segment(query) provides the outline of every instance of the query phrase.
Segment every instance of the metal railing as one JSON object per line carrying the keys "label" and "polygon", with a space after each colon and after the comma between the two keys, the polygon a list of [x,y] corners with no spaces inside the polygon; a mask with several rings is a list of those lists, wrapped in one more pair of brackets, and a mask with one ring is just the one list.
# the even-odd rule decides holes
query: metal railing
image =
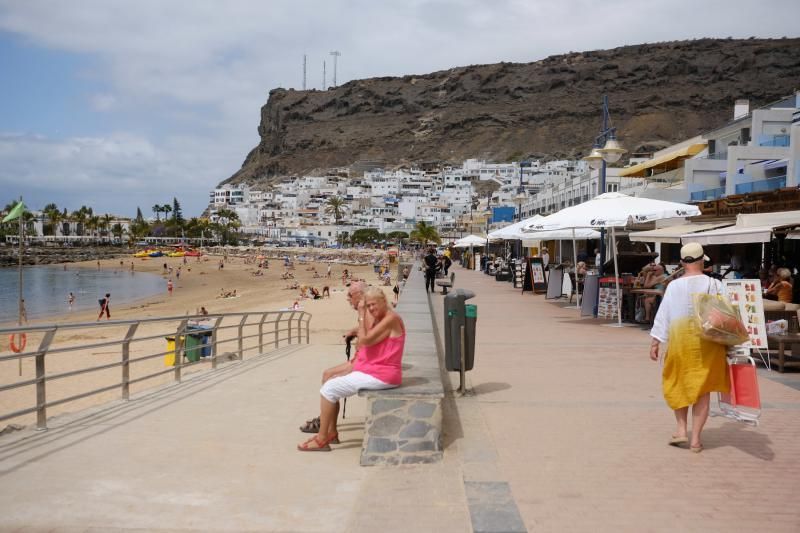
{"label": "metal railing", "polygon": [[[36,429],[47,429],[47,409],[118,390],[123,401],[130,398],[131,386],[147,381],[152,384],[157,377],[172,374],[173,382],[180,382],[183,370],[199,365],[209,365],[215,370],[221,358],[243,360],[246,353],[263,354],[286,345],[309,343],[311,314],[303,311],[285,310],[279,311],[229,313],[204,316],[186,316],[100,322],[26,326],[0,329],[0,339],[9,339],[9,349],[0,351],[0,422],[36,413]],[[112,383],[88,390],[84,384],[62,386],[62,396],[58,398],[48,397],[48,386],[90,373],[100,374]],[[18,389],[34,388],[35,398],[26,399]],[[154,369],[162,357],[167,368]],[[166,350],[155,348],[159,344],[165,340],[167,344]],[[19,379],[9,378],[18,367]],[[142,372],[132,377],[134,367]],[[99,342],[85,342],[91,339],[104,339]],[[108,374],[117,372],[118,379]],[[111,351],[96,351],[110,347]],[[4,412],[11,405],[12,411]]]}

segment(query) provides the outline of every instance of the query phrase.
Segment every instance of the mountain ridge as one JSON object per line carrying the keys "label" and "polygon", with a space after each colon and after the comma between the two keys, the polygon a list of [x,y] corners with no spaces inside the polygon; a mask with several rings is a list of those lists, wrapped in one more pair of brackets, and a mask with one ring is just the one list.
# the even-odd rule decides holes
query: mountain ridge
{"label": "mountain ridge", "polygon": [[608,94],[610,113],[621,141],[630,152],[649,152],[722,125],[732,119],[734,100],[750,99],[751,109],[778,100],[800,87],[800,38],[752,39],[703,39],[632,45],[612,49],[566,53],[527,63],[500,63],[457,67],[426,74],[358,79],[326,91],[274,88],[260,113],[259,144],[248,153],[240,170],[221,183],[269,184],[277,177],[333,167],[345,167],[364,160],[380,161],[389,166],[435,161],[457,163],[470,157],[507,161],[530,157],[544,159],[577,158],[587,154],[601,126],[601,94]]}

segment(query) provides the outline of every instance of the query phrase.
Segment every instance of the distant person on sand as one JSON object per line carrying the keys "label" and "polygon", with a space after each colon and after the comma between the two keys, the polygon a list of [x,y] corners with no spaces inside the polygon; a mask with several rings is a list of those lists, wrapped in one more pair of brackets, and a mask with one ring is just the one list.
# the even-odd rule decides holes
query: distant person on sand
{"label": "distant person on sand", "polygon": [[73,311],[73,305],[75,301],[75,297],[73,292],[70,292],[68,296],[68,303],[70,312],[72,309]]}
{"label": "distant person on sand", "polygon": [[110,293],[106,293],[104,298],[98,300],[100,307],[100,312],[98,316],[97,321],[101,320],[104,312],[107,320],[110,320]]}
{"label": "distant person on sand", "polygon": [[173,283],[171,279],[169,279],[167,283],[167,289],[170,296],[172,295],[173,291]]}
{"label": "distant person on sand", "polygon": [[130,271],[133,272],[134,272],[135,266],[134,267],[134,263],[135,262],[131,261],[130,266]]}
{"label": "distant person on sand", "polygon": [[328,264],[327,269],[326,276],[327,278],[331,278],[332,274],[332,268],[330,264]]}

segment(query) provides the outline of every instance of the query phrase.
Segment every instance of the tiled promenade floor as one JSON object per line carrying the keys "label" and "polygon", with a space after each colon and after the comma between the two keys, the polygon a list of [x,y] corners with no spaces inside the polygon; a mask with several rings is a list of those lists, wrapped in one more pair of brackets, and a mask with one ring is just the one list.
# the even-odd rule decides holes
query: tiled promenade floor
{"label": "tiled promenade floor", "polygon": [[[478,293],[478,350],[475,369],[467,378],[475,394],[445,403],[445,459],[441,464],[386,468],[358,467],[365,401],[352,399],[342,429],[343,444],[330,453],[302,454],[293,449],[303,436],[296,426],[317,409],[316,387],[321,369],[342,360],[342,346],[311,345],[285,349],[277,354],[227,365],[213,374],[194,374],[182,384],[99,409],[54,419],[48,432],[23,431],[0,437],[0,531],[192,531],[429,532],[503,531],[625,531],[800,531],[800,391],[768,378],[760,381],[766,406],[759,429],[711,418],[705,434],[706,451],[698,455],[665,446],[674,422],[660,395],[659,367],[647,359],[648,334],[636,328],[612,329],[532,294],[521,295],[506,283],[456,268],[456,284]],[[441,312],[442,296],[432,296],[434,309]],[[798,374],[781,377],[790,385]]]}
{"label": "tiled promenade floor", "polygon": [[[660,367],[648,359],[648,332],[635,328],[612,328],[592,319],[580,319],[577,311],[530,293],[523,294],[487,276],[457,268],[457,285],[477,292],[478,316],[476,366],[467,378],[477,395],[458,401],[459,412],[478,411],[486,428],[486,437],[496,452],[497,479],[506,478],[528,531],[800,531],[800,508],[795,500],[800,492],[800,391],[770,379],[760,379],[762,401],[766,404],[758,429],[720,418],[710,418],[703,435],[706,450],[699,455],[665,445],[674,427],[673,417],[660,394]],[[797,387],[798,374],[780,376]],[[465,473],[471,469],[468,461],[464,462]]]}

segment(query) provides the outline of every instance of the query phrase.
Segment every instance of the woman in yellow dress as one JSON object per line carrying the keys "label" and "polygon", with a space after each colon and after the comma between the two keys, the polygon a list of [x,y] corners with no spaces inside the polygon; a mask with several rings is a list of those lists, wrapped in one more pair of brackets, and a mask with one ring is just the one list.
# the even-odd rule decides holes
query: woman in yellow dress
{"label": "woman in yellow dress", "polygon": [[[650,334],[652,339],[649,357],[654,361],[658,360],[660,343],[667,343],[662,379],[664,396],[667,403],[674,411],[678,427],[668,444],[678,446],[689,443],[691,451],[697,453],[703,450],[701,433],[709,414],[711,392],[729,392],[730,388],[725,346],[702,339],[699,334],[699,327],[693,318],[692,294],[697,293],[721,294],[721,282],[703,274],[704,253],[701,244],[689,243],[681,248],[681,262],[685,270],[684,276],[668,284],[663,300],[660,305]],[[689,406],[692,406],[692,425],[691,440],[687,431]]]}

